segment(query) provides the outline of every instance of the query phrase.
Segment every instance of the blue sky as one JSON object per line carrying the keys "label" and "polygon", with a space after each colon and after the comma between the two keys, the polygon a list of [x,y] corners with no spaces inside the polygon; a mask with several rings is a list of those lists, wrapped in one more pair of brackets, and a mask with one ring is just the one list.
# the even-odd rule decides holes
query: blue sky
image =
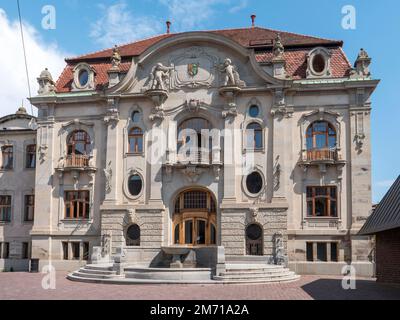
{"label": "blue sky", "polygon": [[[250,25],[250,14],[257,14],[257,26],[329,38],[345,40],[344,49],[352,63],[355,59],[360,48],[365,48],[373,59],[372,72],[374,77],[383,80],[373,97],[372,130],[373,164],[373,196],[375,202],[379,201],[400,173],[400,140],[397,136],[400,117],[400,110],[398,102],[400,65],[398,54],[400,50],[400,2],[396,0],[366,1],[338,0],[282,0],[278,1],[266,0],[262,1],[248,0],[126,0],[114,1],[108,0],[96,1],[60,0],[20,0],[27,40],[28,61],[31,72],[31,87],[34,95],[36,87],[34,81],[38,72],[46,66],[52,67],[53,75],[57,77],[63,66],[63,57],[95,51],[117,43],[124,43],[164,32],[166,19],[173,21],[172,32],[212,29],[246,27]],[[16,0],[0,0],[0,45],[4,52],[0,54],[0,73],[4,74],[17,68],[15,83],[9,79],[0,90],[4,105],[0,108],[0,116],[4,115],[19,106],[23,97],[28,95],[23,76],[23,64],[16,24],[17,14]],[[342,29],[342,8],[345,4],[355,6],[357,19],[355,31]],[[56,30],[46,30],[42,29],[42,8],[46,5],[53,5],[56,10]]]}

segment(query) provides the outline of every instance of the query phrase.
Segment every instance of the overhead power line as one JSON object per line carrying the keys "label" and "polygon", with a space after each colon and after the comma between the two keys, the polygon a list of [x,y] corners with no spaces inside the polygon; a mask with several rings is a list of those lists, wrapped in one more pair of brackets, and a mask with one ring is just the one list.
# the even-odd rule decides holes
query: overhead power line
{"label": "overhead power line", "polygon": [[[28,64],[27,61],[26,52],[24,35],[22,22],[20,5],[19,0],[17,0],[18,11],[20,28],[22,44],[23,48],[23,52],[25,64],[26,77],[27,81],[29,97],[30,99],[32,98],[31,91],[29,76]],[[30,102],[31,114],[33,117],[33,108],[31,102],[29,101]]]}

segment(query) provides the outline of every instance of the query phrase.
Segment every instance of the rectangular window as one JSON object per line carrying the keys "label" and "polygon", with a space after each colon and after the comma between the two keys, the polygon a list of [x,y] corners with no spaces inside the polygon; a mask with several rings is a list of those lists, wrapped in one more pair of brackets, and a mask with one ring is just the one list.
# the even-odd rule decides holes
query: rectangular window
{"label": "rectangular window", "polygon": [[338,217],[337,208],[337,187],[333,186],[328,187],[307,187],[307,215],[310,217]]}
{"label": "rectangular window", "polygon": [[34,169],[36,166],[36,145],[28,145],[26,148],[26,168],[29,169]]}
{"label": "rectangular window", "polygon": [[3,243],[2,258],[4,259],[8,259],[9,257],[9,243],[5,243],[7,242]]}
{"label": "rectangular window", "polygon": [[307,242],[306,245],[306,253],[307,261],[309,262],[313,262],[314,260],[313,255],[314,257],[313,250],[313,243]]}
{"label": "rectangular window", "polygon": [[63,255],[63,259],[66,260],[70,259],[69,258],[68,243],[69,242],[62,242]]}
{"label": "rectangular window", "polygon": [[65,219],[89,219],[90,206],[89,203],[89,191],[66,191],[65,194]]}
{"label": "rectangular window", "polygon": [[2,154],[2,163],[0,168],[3,170],[12,170],[13,168],[13,146],[4,146],[1,148]]}
{"label": "rectangular window", "polygon": [[71,243],[72,255],[72,259],[75,260],[80,260],[80,243],[78,242],[73,242]]}
{"label": "rectangular window", "polygon": [[27,222],[32,222],[34,219],[34,214],[35,200],[35,196],[33,195],[25,195],[24,214],[24,221]]}
{"label": "rectangular window", "polygon": [[29,243],[25,242],[23,243],[22,244],[22,259],[29,259]]}
{"label": "rectangular window", "polygon": [[0,221],[3,222],[11,222],[11,217],[12,205],[11,207],[12,197],[10,196],[0,196]]}
{"label": "rectangular window", "polygon": [[334,262],[338,262],[338,243],[334,242],[330,244],[331,246],[331,261]]}
{"label": "rectangular window", "polygon": [[327,262],[327,243],[317,243],[317,261],[323,262]]}
{"label": "rectangular window", "polygon": [[84,260],[88,261],[89,259],[89,244],[88,242],[84,242],[83,245],[83,260]]}

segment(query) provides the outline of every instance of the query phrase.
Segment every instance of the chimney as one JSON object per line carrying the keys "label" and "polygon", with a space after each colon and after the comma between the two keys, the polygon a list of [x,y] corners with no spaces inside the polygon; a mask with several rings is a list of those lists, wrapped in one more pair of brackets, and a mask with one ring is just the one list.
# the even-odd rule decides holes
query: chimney
{"label": "chimney", "polygon": [[167,29],[167,34],[170,34],[170,30],[171,22],[170,21],[166,21]]}
{"label": "chimney", "polygon": [[255,26],[255,22],[256,16],[254,13],[253,15],[251,15],[252,25],[253,29]]}

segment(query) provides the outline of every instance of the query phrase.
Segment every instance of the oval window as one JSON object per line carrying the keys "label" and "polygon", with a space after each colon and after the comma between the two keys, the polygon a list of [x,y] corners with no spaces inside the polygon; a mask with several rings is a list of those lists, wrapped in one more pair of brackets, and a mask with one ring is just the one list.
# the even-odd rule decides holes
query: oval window
{"label": "oval window", "polygon": [[326,64],[326,62],[324,56],[321,54],[317,54],[313,59],[312,65],[315,72],[317,73],[321,73],[325,70]]}
{"label": "oval window", "polygon": [[263,180],[259,172],[254,172],[248,176],[246,180],[246,186],[248,191],[252,194],[257,194],[261,192],[263,187]]}
{"label": "oval window", "polygon": [[256,105],[252,105],[249,110],[249,115],[254,118],[258,117],[259,113],[259,107]]}
{"label": "oval window", "polygon": [[84,87],[85,86],[86,86],[89,80],[89,74],[87,70],[85,69],[84,69],[79,72],[79,82],[80,86]]}
{"label": "oval window", "polygon": [[143,185],[141,177],[138,175],[134,175],[129,178],[128,185],[129,193],[133,196],[137,196],[141,193]]}
{"label": "oval window", "polygon": [[127,231],[127,241],[126,241],[128,246],[139,246],[140,244],[140,227],[136,224],[134,224],[130,226]]}

